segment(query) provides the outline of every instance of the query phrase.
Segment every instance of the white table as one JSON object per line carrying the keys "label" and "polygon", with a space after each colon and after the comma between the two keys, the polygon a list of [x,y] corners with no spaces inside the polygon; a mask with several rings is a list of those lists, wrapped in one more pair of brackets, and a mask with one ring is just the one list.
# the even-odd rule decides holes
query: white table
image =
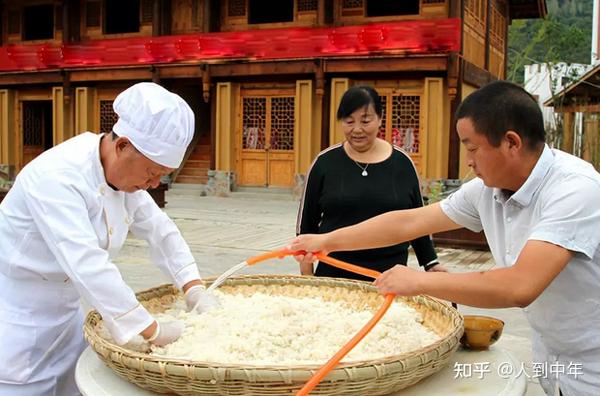
{"label": "white table", "polygon": [[[458,395],[465,396],[469,395],[484,396],[521,396],[525,395],[527,386],[525,374],[518,375],[522,364],[515,361],[510,354],[500,348],[493,347],[486,351],[471,351],[460,348],[453,356],[447,366],[437,373],[420,382],[414,386],[393,394],[392,396],[445,396]],[[118,376],[100,360],[92,349],[88,347],[78,360],[75,375],[77,384],[83,396],[113,396],[117,395],[140,396],[154,396],[159,394],[142,389]],[[506,369],[501,373],[497,372],[499,367]],[[510,372],[512,367],[512,374],[503,374]]]}

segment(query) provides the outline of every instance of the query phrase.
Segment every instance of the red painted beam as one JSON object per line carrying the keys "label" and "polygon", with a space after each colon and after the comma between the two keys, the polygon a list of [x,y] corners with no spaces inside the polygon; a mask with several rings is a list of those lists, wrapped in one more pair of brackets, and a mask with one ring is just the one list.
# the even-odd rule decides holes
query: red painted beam
{"label": "red painted beam", "polygon": [[128,38],[97,40],[75,44],[55,45],[50,43],[34,45],[17,45],[11,44],[0,47],[0,71],[31,70],[99,66],[116,66],[224,59],[280,59],[340,56],[399,54],[426,54],[455,52],[460,50],[461,19],[451,18],[413,21],[407,21],[327,28],[301,28],[271,29],[169,36]]}

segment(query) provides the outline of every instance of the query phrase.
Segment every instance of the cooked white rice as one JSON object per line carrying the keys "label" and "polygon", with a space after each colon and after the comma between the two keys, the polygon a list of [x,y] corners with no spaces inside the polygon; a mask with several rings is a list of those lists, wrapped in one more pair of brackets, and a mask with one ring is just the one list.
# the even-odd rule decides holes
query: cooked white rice
{"label": "cooked white rice", "polygon": [[[258,293],[248,296],[217,292],[222,306],[202,314],[187,313],[181,299],[163,314],[156,315],[157,319],[166,320],[178,319],[185,322],[185,330],[179,340],[163,348],[152,346],[152,353],[158,355],[225,364],[280,365],[322,364],[332,356],[370,320],[375,312],[369,310],[359,311],[349,309],[338,303],[324,301],[317,298],[295,298],[283,296],[274,296]],[[342,361],[346,362],[375,359],[399,354],[418,349],[437,341],[440,337],[422,325],[421,314],[405,304],[395,302],[377,325]]]}

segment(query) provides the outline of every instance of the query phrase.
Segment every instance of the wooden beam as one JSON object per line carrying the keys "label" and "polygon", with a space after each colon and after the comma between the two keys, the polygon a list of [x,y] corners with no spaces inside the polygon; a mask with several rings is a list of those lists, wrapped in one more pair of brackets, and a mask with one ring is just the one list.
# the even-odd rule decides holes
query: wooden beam
{"label": "wooden beam", "polygon": [[162,66],[156,65],[156,67],[159,72],[159,76],[162,78],[202,78],[202,70],[199,63],[194,65],[176,66]]}
{"label": "wooden beam", "polygon": [[313,60],[302,60],[300,61],[287,61],[259,62],[251,63],[229,64],[210,64],[211,70],[212,77],[228,77],[249,76],[272,75],[299,74],[314,74],[316,66]]}
{"label": "wooden beam", "polygon": [[93,70],[87,69],[88,70],[70,69],[71,77],[71,82],[107,81],[122,80],[140,80],[151,81],[153,77],[153,74],[150,67],[144,65],[144,67],[109,69],[97,69]]}
{"label": "wooden beam", "polygon": [[358,59],[329,59],[325,60],[324,69],[325,73],[384,72],[407,71],[446,71],[447,65],[447,55],[433,57],[411,57],[374,59],[370,58]]}
{"label": "wooden beam", "polygon": [[464,59],[462,63],[463,71],[463,77],[465,82],[478,88],[480,88],[492,81],[498,80],[488,70],[484,70],[469,62]]}
{"label": "wooden beam", "polygon": [[15,73],[4,73],[0,74],[0,86],[31,84],[60,84],[64,81],[60,71],[45,72],[43,71],[33,71],[35,72]]}
{"label": "wooden beam", "polygon": [[600,112],[600,104],[582,104],[562,106],[554,108],[554,111],[558,113],[576,112],[589,113],[596,113]]}

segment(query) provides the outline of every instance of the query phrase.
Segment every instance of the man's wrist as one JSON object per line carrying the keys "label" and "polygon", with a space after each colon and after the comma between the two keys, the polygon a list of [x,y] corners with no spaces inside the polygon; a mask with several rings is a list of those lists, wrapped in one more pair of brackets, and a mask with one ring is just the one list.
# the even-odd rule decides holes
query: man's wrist
{"label": "man's wrist", "polygon": [[203,281],[199,279],[195,279],[195,280],[190,281],[185,284],[182,289],[185,294],[191,287],[196,286],[200,286],[204,287]]}

